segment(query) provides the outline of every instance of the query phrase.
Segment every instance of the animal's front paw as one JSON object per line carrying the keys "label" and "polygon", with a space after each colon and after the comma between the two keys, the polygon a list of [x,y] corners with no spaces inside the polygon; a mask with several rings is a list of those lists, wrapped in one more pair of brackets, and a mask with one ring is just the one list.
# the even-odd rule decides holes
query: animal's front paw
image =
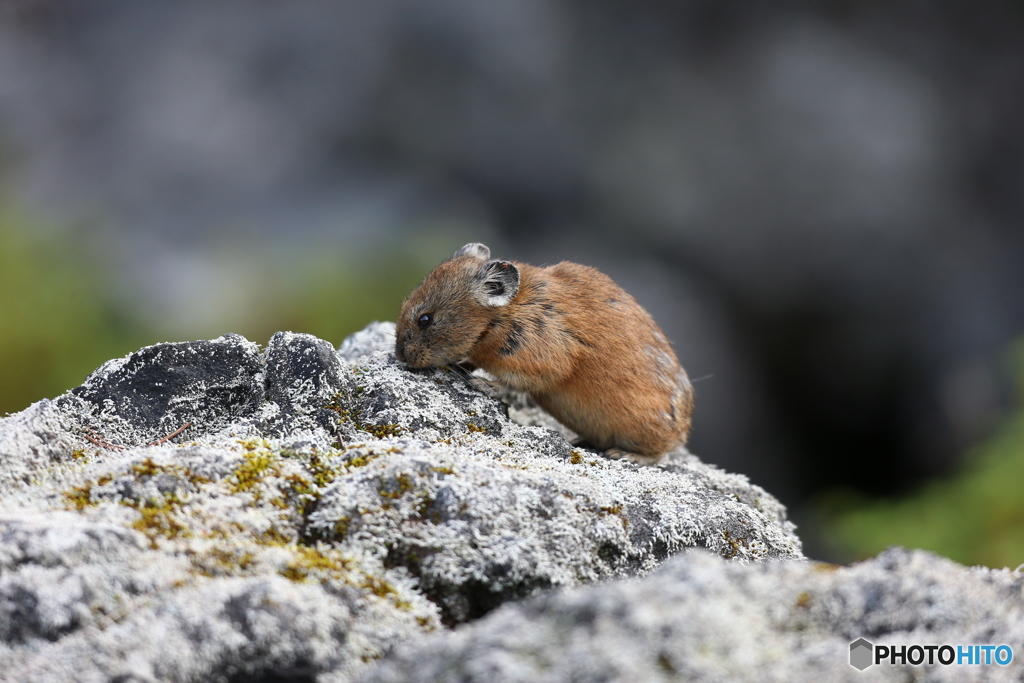
{"label": "animal's front paw", "polygon": [[605,455],[614,459],[623,459],[637,464],[648,465],[653,464],[659,460],[661,456],[649,456],[628,451],[615,447],[606,450]]}
{"label": "animal's front paw", "polygon": [[468,384],[482,393],[492,398],[500,399],[508,392],[507,388],[497,381],[484,378],[477,375],[468,375],[467,380]]}
{"label": "animal's front paw", "polygon": [[471,387],[492,398],[500,399],[508,392],[507,388],[499,382],[476,374],[472,374],[471,365],[467,368],[463,363],[449,365],[448,367],[458,375]]}

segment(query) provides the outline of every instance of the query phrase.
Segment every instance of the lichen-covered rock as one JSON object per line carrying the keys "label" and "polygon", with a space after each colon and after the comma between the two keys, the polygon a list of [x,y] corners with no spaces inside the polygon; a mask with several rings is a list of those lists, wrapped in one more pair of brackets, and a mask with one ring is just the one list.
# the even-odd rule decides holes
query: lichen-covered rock
{"label": "lichen-covered rock", "polygon": [[[395,683],[408,681],[541,683],[617,681],[778,681],[976,681],[1024,679],[1019,650],[1024,637],[1024,575],[1006,570],[969,569],[925,552],[892,549],[872,560],[847,568],[812,563],[770,562],[759,564],[728,563],[696,549],[671,559],[654,573],[638,581],[615,582],[554,593],[522,603],[506,605],[465,628],[404,644],[359,680],[363,683]],[[850,644],[862,636],[877,646],[1008,644],[1015,650],[1011,665],[963,665],[879,663],[862,672],[850,666]]]}
{"label": "lichen-covered rock", "polygon": [[508,406],[475,390],[458,371],[409,371],[392,357],[393,325],[376,324],[347,340],[340,351],[310,335],[278,332],[264,350],[234,334],[210,341],[155,345],[102,365],[81,387],[0,421],[0,671],[16,680],[211,680],[253,676],[348,680],[398,644],[482,616],[501,604],[555,588],[647,574],[679,550],[697,546],[735,560],[801,559],[800,544],[779,502],[741,476],[726,474],[681,451],[652,467],[614,460],[570,444],[559,432],[510,420]]}
{"label": "lichen-covered rock", "polygon": [[389,322],[373,322],[363,329],[351,335],[343,341],[338,350],[338,355],[343,362],[354,363],[369,359],[375,354],[392,352],[395,345],[395,323]]}
{"label": "lichen-covered rock", "polygon": [[610,577],[645,573],[682,547],[705,546],[725,555],[749,558],[796,557],[799,549],[787,532],[758,511],[716,491],[695,486],[692,477],[578,454],[579,459],[537,456],[522,458],[517,443],[434,449],[422,443],[397,440],[395,453],[378,459],[325,489],[305,529],[312,537],[337,542],[346,541],[377,550],[388,566],[403,566],[420,579],[420,589],[441,607],[446,622],[455,623],[478,617],[500,603],[552,586],[570,586]]}
{"label": "lichen-covered rock", "polygon": [[248,681],[264,676],[297,678],[327,671],[342,679],[383,653],[383,645],[422,631],[413,607],[404,609],[396,596],[384,599],[361,587],[355,563],[331,569],[322,560],[309,566],[309,573],[322,572],[315,580],[302,580],[270,571],[204,568],[203,562],[237,563],[240,558],[206,554],[200,549],[169,554],[166,548],[148,550],[140,537],[117,525],[68,519],[68,513],[11,517],[0,521],[0,540],[6,548],[0,562],[0,681],[208,681],[239,676]]}
{"label": "lichen-covered rock", "polygon": [[231,671],[280,675],[298,672],[332,672],[341,677],[382,655],[391,644],[439,627],[437,607],[420,595],[406,571],[383,567],[378,559],[361,555],[358,548],[333,546],[300,538],[302,510],[317,488],[304,457],[268,449],[263,442],[249,441],[234,449],[213,446],[155,447],[108,456],[80,455],[80,471],[27,505],[0,510],[0,671],[25,681],[106,680],[129,675],[145,680],[210,680]]}
{"label": "lichen-covered rock", "polygon": [[[265,421],[260,425],[263,435],[288,439],[296,446],[319,444],[323,446],[329,445],[329,438],[337,429],[337,415],[330,407],[343,386],[346,372],[334,347],[328,342],[310,335],[279,331],[271,339],[264,356],[266,371],[266,396]],[[308,436],[308,441],[302,442],[303,435]]]}
{"label": "lichen-covered rock", "polygon": [[159,439],[187,422],[194,435],[203,435],[218,432],[237,420],[255,412],[264,401],[264,363],[257,345],[234,333],[214,340],[160,344],[143,348],[123,358],[108,361],[86,379],[85,383],[58,399],[58,406],[78,418],[83,426],[103,434],[104,438],[131,446],[140,446]]}

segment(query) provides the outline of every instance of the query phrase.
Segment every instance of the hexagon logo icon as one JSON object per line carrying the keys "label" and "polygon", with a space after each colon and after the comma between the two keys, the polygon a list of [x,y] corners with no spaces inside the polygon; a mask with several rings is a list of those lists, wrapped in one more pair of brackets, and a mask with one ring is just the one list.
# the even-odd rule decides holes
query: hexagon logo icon
{"label": "hexagon logo icon", "polygon": [[859,670],[862,671],[873,664],[873,644],[862,637],[850,644],[850,665]]}

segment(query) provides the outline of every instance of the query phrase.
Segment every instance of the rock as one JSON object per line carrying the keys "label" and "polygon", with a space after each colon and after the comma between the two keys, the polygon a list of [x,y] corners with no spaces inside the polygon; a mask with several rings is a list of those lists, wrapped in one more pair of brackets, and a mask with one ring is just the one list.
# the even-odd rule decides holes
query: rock
{"label": "rock", "polygon": [[803,562],[799,540],[780,503],[740,475],[727,474],[680,449],[653,466],[641,466],[573,446],[528,404],[507,405],[473,390],[462,373],[442,370],[411,371],[393,359],[393,326],[381,322],[346,340],[340,351],[310,335],[278,332],[264,350],[234,334],[209,341],[155,345],[103,365],[77,389],[0,420],[0,671],[6,681],[151,680],[443,681],[752,680],[972,680],[1001,674],[986,667],[878,665],[863,673],[848,664],[850,643],[862,637],[878,645],[1020,643],[1024,634],[1023,576],[1006,571],[967,569],[929,554],[895,549],[850,569]]}
{"label": "rock", "polygon": [[[309,335],[278,331],[272,338],[265,353],[267,402],[277,408],[261,427],[261,432],[268,436],[291,439],[294,446],[310,445],[314,443],[325,445],[323,435],[335,433],[338,415],[328,407],[342,388],[342,362],[333,346],[328,342]],[[300,440],[304,433],[309,437],[307,441]]]}
{"label": "rock", "polygon": [[465,628],[404,644],[361,679],[361,683],[392,683],[416,680],[474,682],[493,681],[535,683],[617,681],[940,681],[1021,680],[1021,665],[1015,660],[1009,666],[905,665],[876,664],[863,673],[849,664],[851,642],[863,637],[876,646],[1007,644],[1016,649],[1024,638],[1024,575],[1006,570],[969,569],[926,552],[894,548],[871,560],[847,568],[800,562],[733,563],[696,550],[679,554],[641,581],[621,581],[559,592],[501,608]]}
{"label": "rock", "polygon": [[340,349],[309,335],[279,332],[264,349],[234,334],[214,340],[150,346],[99,367],[79,388],[0,420],[0,671],[16,680],[237,680],[242,677],[348,681],[400,644],[482,617],[504,603],[601,580],[645,576],[682,549],[699,547],[739,562],[802,558],[799,541],[779,502],[741,476],[725,473],[680,450],[656,466],[641,466],[572,446],[558,431],[510,421],[508,406],[473,389],[461,373],[439,370],[411,371],[393,359],[393,326],[381,322],[346,340]]}
{"label": "rock", "polygon": [[160,344],[143,348],[123,358],[109,361],[87,378],[84,384],[58,399],[58,405],[88,427],[126,445],[139,446],[158,439],[190,421],[192,433],[199,435],[218,432],[235,421],[256,411],[264,400],[264,364],[257,345],[234,333],[214,340]]}
{"label": "rock", "polygon": [[366,360],[378,353],[385,353],[393,351],[395,344],[395,323],[387,322],[372,322],[366,328],[351,335],[343,341],[338,350],[339,357],[345,362],[352,363]]}

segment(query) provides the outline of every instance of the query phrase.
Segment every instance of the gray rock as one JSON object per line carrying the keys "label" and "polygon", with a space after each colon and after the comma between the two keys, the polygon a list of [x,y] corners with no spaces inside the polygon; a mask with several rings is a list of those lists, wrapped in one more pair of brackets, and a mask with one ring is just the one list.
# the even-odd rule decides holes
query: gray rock
{"label": "gray rock", "polygon": [[353,363],[365,360],[377,353],[384,352],[393,352],[395,345],[395,323],[389,322],[373,322],[363,329],[351,335],[343,341],[338,350],[339,357],[346,362]]}
{"label": "gray rock", "polygon": [[78,419],[82,425],[104,434],[106,439],[117,439],[125,445],[138,446],[158,439],[188,422],[193,433],[198,435],[216,432],[258,409],[264,398],[264,364],[257,345],[236,334],[229,334],[214,340],[160,344],[143,348],[123,358],[109,361],[87,378],[84,384],[58,399],[58,406]]}
{"label": "gray rock", "polygon": [[519,682],[525,683],[613,681],[947,681],[1022,680],[1024,673],[1016,659],[1009,665],[943,666],[937,661],[916,666],[883,662],[860,672],[849,665],[850,644],[863,637],[876,646],[1007,644],[1017,649],[1024,638],[1024,575],[1006,570],[968,569],[929,553],[893,548],[873,559],[848,568],[802,562],[730,563],[697,550],[678,555],[641,581],[622,581],[554,593],[522,603],[507,605],[465,628],[404,644],[360,679],[361,683],[396,683],[400,681]]}
{"label": "gray rock", "polygon": [[[261,427],[261,432],[267,436],[291,439],[296,446],[323,442],[325,434],[333,434],[337,425],[337,414],[327,407],[343,386],[342,362],[331,343],[310,335],[279,331],[272,338],[265,353],[267,403],[277,408]],[[310,439],[302,443],[301,436],[304,432]]]}
{"label": "gray rock", "polygon": [[801,559],[800,543],[779,502],[741,476],[725,473],[680,450],[656,466],[641,466],[573,446],[558,432],[508,419],[508,406],[473,389],[461,373],[438,370],[410,371],[393,359],[393,327],[381,322],[347,340],[340,351],[310,335],[278,332],[264,350],[234,334],[210,341],[155,345],[106,363],[76,389],[0,421],[0,671],[16,680],[227,680],[245,676],[347,681],[399,644],[482,616],[506,602],[601,580],[644,576],[684,548],[699,547],[736,560]]}
{"label": "gray rock", "polygon": [[17,413],[0,419],[0,491],[8,495],[18,490],[19,485],[31,484],[38,476],[45,474],[50,463],[58,463],[76,448],[81,441],[81,437],[73,431],[73,421],[70,415],[58,408],[53,401],[44,399]]}
{"label": "gray rock", "polygon": [[967,569],[926,553],[894,550],[849,569],[806,563],[782,505],[743,477],[722,472],[681,449],[654,466],[637,465],[573,446],[523,404],[512,408],[471,388],[462,373],[439,370],[411,371],[394,361],[391,326],[381,322],[347,340],[340,351],[311,335],[278,333],[265,350],[233,334],[210,341],[157,345],[105,364],[76,389],[0,420],[0,671],[5,681],[365,680],[633,681],[638,680],[973,680],[1021,676],[1017,668],[877,665],[862,673],[848,665],[850,643],[862,637],[878,645],[1019,643],[1024,635],[1023,576],[1006,571]]}

